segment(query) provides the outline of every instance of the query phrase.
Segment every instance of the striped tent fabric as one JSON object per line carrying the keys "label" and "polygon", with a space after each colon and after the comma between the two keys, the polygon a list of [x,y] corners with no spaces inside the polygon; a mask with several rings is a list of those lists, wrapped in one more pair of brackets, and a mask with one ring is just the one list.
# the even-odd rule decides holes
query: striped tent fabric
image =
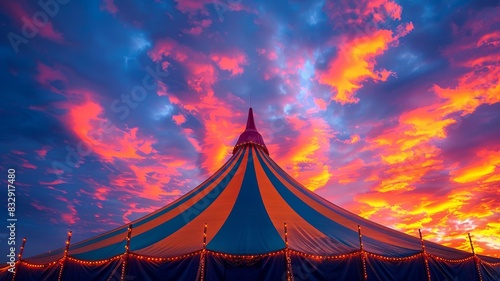
{"label": "striped tent fabric", "polygon": [[170,204],[131,223],[84,241],[69,244],[64,248],[27,258],[17,263],[15,276],[6,270],[0,271],[0,280],[151,280],[412,280],[475,280],[479,281],[500,280],[500,259],[478,255],[443,246],[405,234],[360,217],[328,201],[304,187],[284,171],[271,157],[262,137],[256,128],[251,107],[246,128],[235,145],[232,157],[214,174],[194,189]]}

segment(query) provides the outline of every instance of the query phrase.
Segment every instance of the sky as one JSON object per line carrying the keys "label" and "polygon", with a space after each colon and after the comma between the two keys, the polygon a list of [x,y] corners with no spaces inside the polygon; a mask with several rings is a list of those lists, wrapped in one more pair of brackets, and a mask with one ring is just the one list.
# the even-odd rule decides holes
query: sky
{"label": "sky", "polygon": [[[258,130],[262,134],[272,158],[303,185],[336,204],[363,217],[417,237],[420,227],[425,239],[470,252],[467,232],[471,232],[476,252],[500,258],[500,17],[499,1],[395,1],[391,0],[287,1],[215,0],[95,1],[57,0],[37,1],[18,0],[1,2],[0,79],[2,86],[0,149],[2,182],[7,185],[8,169],[15,169],[17,240],[27,237],[25,257],[64,246],[68,229],[73,231],[72,241],[79,241],[120,226],[172,202],[202,182],[229,159],[239,134],[243,131],[249,106],[253,107]],[[0,250],[7,252],[7,229],[0,231]],[[1,205],[7,209],[5,189]],[[2,222],[7,220],[7,212],[1,212]]]}

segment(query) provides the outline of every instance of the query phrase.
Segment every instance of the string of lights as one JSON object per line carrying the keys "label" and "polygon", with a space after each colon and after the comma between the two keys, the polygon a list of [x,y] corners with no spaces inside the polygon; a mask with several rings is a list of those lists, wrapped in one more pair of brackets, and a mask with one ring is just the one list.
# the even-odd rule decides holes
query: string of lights
{"label": "string of lights", "polygon": [[198,280],[203,281],[205,276],[205,270],[206,250],[207,229],[208,226],[206,222],[204,225],[202,250],[201,251],[200,260],[200,264],[199,266],[196,280]]}
{"label": "string of lights", "polygon": [[363,280],[367,280],[368,276],[367,277],[366,260],[366,254],[364,253],[363,246],[362,238],[361,229],[360,225],[358,225],[358,230],[360,249],[360,254],[362,262],[362,266],[363,272],[362,271]]}
{"label": "string of lights", "polygon": [[106,263],[120,259],[123,257],[123,254],[111,258],[102,260],[94,261],[80,260],[72,257],[68,257],[68,260],[74,262],[86,265],[98,265]]}
{"label": "string of lights", "polygon": [[482,281],[482,274],[480,268],[480,264],[481,260],[477,257],[475,253],[473,244],[472,239],[470,233],[468,233],[468,236],[472,252],[476,269],[479,279],[479,281]]}
{"label": "string of lights", "polygon": [[[289,248],[288,252],[292,255],[303,257],[320,261],[323,260],[333,260],[349,258],[360,254],[359,250],[351,253],[336,255],[320,255],[310,254],[290,249]],[[239,255],[222,253],[209,250],[206,250],[206,253],[217,257],[240,259],[250,259],[268,257],[285,254],[285,249],[277,251],[263,254],[249,255]],[[142,255],[132,252],[128,255],[138,259],[159,262],[174,261],[202,254],[202,250],[198,250],[190,253],[171,257],[157,257]],[[368,252],[364,250],[362,251],[371,257],[385,260],[396,261],[401,261],[413,259],[420,257],[423,253],[419,253],[411,256],[403,257],[388,257]],[[90,265],[96,265],[122,258],[123,254],[107,259],[91,261],[79,259],[71,256],[67,256],[67,259],[78,263]],[[473,256],[461,259],[447,259],[426,252],[427,257],[441,261],[452,263],[459,263],[468,261],[474,258]],[[29,267],[37,267],[39,268],[51,266],[61,262],[62,258],[59,260],[44,264],[36,264],[28,262],[24,260],[22,262],[23,265]],[[499,266],[500,263],[493,263],[482,260],[478,257],[477,257],[481,262],[490,266]]]}
{"label": "string of lights", "polygon": [[500,262],[494,263],[489,262],[482,260],[481,259],[481,263],[485,264],[491,267],[493,267],[500,266]]}
{"label": "string of lights", "polygon": [[368,256],[382,260],[393,261],[406,261],[416,259],[421,257],[422,255],[422,253],[418,253],[410,256],[404,257],[388,257],[372,253],[368,252],[365,251],[365,252]]}
{"label": "string of lights", "polygon": [[125,248],[125,252],[123,255],[122,269],[121,276],[121,281],[124,281],[125,279],[125,275],[128,258],[130,251],[130,243],[132,231],[132,224],[130,224],[128,228],[126,242]]}
{"label": "string of lights", "polygon": [[129,253],[130,256],[138,259],[150,261],[161,262],[170,261],[174,261],[190,257],[201,254],[202,250],[199,250],[191,253],[173,257],[154,257],[136,254],[132,252]]}
{"label": "string of lights", "polygon": [[474,258],[472,257],[474,256],[466,257],[468,258],[458,259],[448,259],[437,256],[432,254],[428,254],[428,256],[433,258],[434,259],[445,262],[452,263],[460,263],[468,261]]}
{"label": "string of lights", "polygon": [[22,257],[26,241],[26,238],[23,238],[23,240],[18,257],[18,261],[15,263],[15,267],[16,269],[13,274],[12,281],[15,281],[16,277],[17,269],[18,271],[20,264],[21,266]]}
{"label": "string of lights", "polygon": [[[242,255],[228,254],[207,250],[207,254],[213,255],[213,256],[231,259],[248,259],[261,258],[268,257],[285,254],[285,250],[281,250],[273,252],[263,254],[251,255]],[[294,252],[290,249],[290,253]]]}
{"label": "string of lights", "polygon": [[359,255],[361,251],[357,251],[345,254],[335,255],[330,256],[320,255],[309,254],[297,251],[290,249],[290,253],[294,254],[294,255],[310,259],[312,259],[320,261],[325,260],[331,260],[344,259]]}
{"label": "string of lights", "polygon": [[422,236],[421,229],[419,229],[419,234],[422,247],[422,255],[423,255],[426,268],[426,270],[428,281],[431,281],[431,276],[430,269],[428,261],[428,256],[426,252],[424,241]]}
{"label": "string of lights", "polygon": [[291,258],[289,254],[288,237],[287,224],[285,221],[284,225],[285,249],[285,256],[287,264],[287,279],[288,281],[292,281],[294,280],[293,276],[292,267]]}
{"label": "string of lights", "polygon": [[72,235],[72,231],[69,231],[68,234],[68,239],[67,239],[64,253],[64,257],[61,260],[61,264],[58,276],[58,281],[61,281],[62,277],[62,275],[65,263],[68,256],[69,249],[71,237]]}

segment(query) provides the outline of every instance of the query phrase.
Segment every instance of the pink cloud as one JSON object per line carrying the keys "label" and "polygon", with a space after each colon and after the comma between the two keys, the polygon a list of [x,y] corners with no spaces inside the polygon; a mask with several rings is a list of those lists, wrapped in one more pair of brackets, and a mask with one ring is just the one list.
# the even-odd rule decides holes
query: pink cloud
{"label": "pink cloud", "polygon": [[95,188],[95,190],[94,197],[99,200],[103,201],[107,199],[106,195],[109,193],[109,188],[103,187],[98,187],[100,188]]}
{"label": "pink cloud", "polygon": [[39,184],[44,185],[49,185],[49,186],[62,184],[66,183],[65,181],[60,179],[56,179],[56,180],[49,182],[42,182],[44,181],[39,182]]}
{"label": "pink cloud", "polygon": [[56,31],[53,26],[52,22],[50,22],[50,17],[47,23],[40,27],[35,26],[33,22],[33,15],[37,12],[35,11],[29,12],[24,9],[19,3],[15,2],[9,2],[6,8],[9,12],[8,14],[12,15],[12,17],[18,24],[20,28],[26,25],[30,25],[34,31],[42,37],[56,42],[63,42],[63,37],[61,33]]}
{"label": "pink cloud", "polygon": [[192,35],[198,35],[202,33],[204,29],[208,28],[212,23],[212,20],[208,19],[203,19],[205,20],[198,21],[194,21],[190,24],[194,25],[190,28],[183,31],[186,33]]}
{"label": "pink cloud", "polygon": [[319,109],[325,111],[327,107],[327,103],[322,99],[314,98],[314,102]]}
{"label": "pink cloud", "polygon": [[184,13],[191,13],[202,12],[206,13],[207,12],[203,9],[206,4],[213,3],[213,1],[207,0],[175,0],[176,3],[177,1],[177,6],[176,6],[178,10]]}
{"label": "pink cloud", "polygon": [[[332,2],[326,3],[325,8],[330,18],[335,19],[337,18],[349,24],[362,24],[371,21],[377,23],[386,21],[390,19],[395,20],[401,20],[402,8],[400,5],[393,1],[389,0],[363,0],[354,2],[352,1],[346,0],[337,5]],[[349,17],[340,14],[345,13]]]}
{"label": "pink cloud", "polygon": [[68,207],[68,213],[64,213],[61,215],[62,221],[69,225],[72,225],[81,219],[77,216],[77,211],[73,204],[69,204]]}
{"label": "pink cloud", "polygon": [[22,166],[22,167],[30,169],[37,169],[37,166],[34,165],[30,163],[26,162],[20,165]]}
{"label": "pink cloud", "polygon": [[60,93],[60,91],[56,88],[51,85],[52,82],[57,81],[61,81],[66,83],[69,81],[68,80],[64,74],[58,69],[54,67],[50,67],[38,61],[37,66],[38,73],[35,78],[38,83],[56,93]]}
{"label": "pink cloud", "polygon": [[44,146],[39,150],[35,150],[35,153],[37,153],[39,157],[44,158],[45,158],[46,154],[47,156],[48,148],[50,147],[46,146]]}
{"label": "pink cloud", "polygon": [[59,32],[54,29],[52,22],[49,22],[41,28],[40,29],[40,35],[45,38],[49,39],[56,42],[61,42],[63,41],[63,37],[62,33]]}
{"label": "pink cloud", "polygon": [[264,56],[269,60],[273,61],[277,59],[278,56],[277,55],[275,51],[271,50],[267,50],[262,48],[263,49],[257,49],[257,53],[260,55]]}
{"label": "pink cloud", "polygon": [[109,12],[114,15],[115,14],[118,12],[118,9],[114,2],[114,0],[101,0],[100,7],[101,10],[105,10]]}
{"label": "pink cloud", "polygon": [[180,114],[176,115],[173,115],[172,118],[174,122],[178,125],[180,125],[184,123],[185,123],[186,119],[184,115]]}
{"label": "pink cloud", "polygon": [[200,14],[209,15],[209,11],[208,11],[206,6],[213,8],[222,18],[224,11],[240,11],[244,9],[243,5],[239,1],[209,0],[175,0],[177,3],[176,8],[180,11],[184,13],[191,14],[195,14],[199,13]]}
{"label": "pink cloud", "polygon": [[243,73],[243,65],[247,65],[247,59],[245,54],[239,51],[235,51],[229,54],[213,54],[210,56],[213,61],[216,62],[220,69],[225,70],[231,72],[231,76],[235,76]]}
{"label": "pink cloud", "polygon": [[41,211],[47,212],[50,213],[54,213],[54,214],[58,213],[58,210],[55,209],[41,204],[38,200],[34,199],[33,198],[33,203],[32,201],[31,206],[35,208],[36,210]]}

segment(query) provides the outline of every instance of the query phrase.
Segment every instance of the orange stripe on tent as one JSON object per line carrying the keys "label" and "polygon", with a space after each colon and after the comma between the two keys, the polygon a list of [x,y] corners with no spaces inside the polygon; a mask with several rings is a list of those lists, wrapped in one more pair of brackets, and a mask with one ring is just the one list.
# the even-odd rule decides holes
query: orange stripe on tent
{"label": "orange stripe on tent", "polygon": [[208,224],[207,244],[215,235],[225,222],[231,211],[241,188],[242,183],[245,172],[247,166],[248,150],[245,149],[244,159],[233,177],[226,187],[214,202],[198,216],[186,225],[171,235],[160,241],[150,246],[134,252],[138,254],[150,256],[157,256],[164,252],[168,252],[173,256],[180,255],[202,249],[203,231],[204,223]]}

